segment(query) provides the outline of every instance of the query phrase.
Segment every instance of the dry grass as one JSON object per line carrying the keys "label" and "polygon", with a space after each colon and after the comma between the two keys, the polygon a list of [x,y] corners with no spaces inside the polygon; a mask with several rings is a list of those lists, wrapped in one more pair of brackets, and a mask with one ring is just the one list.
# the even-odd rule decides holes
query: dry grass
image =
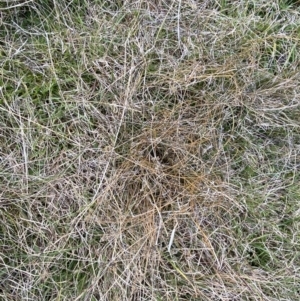
{"label": "dry grass", "polygon": [[300,173],[300,54],[300,18],[299,1],[162,1],[79,1],[38,0],[37,1],[2,1],[0,8],[0,300],[128,300],[132,301],[155,300],[261,301],[298,300],[300,292]]}

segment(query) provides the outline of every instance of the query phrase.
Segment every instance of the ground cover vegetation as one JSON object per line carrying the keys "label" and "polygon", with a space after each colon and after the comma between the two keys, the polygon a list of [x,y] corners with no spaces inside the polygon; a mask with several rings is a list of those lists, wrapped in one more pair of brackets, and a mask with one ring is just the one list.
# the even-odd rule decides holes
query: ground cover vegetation
{"label": "ground cover vegetation", "polygon": [[300,300],[300,173],[300,54],[300,1],[158,0],[115,1],[85,0],[0,1],[0,300],[132,300],[190,300],[225,301]]}

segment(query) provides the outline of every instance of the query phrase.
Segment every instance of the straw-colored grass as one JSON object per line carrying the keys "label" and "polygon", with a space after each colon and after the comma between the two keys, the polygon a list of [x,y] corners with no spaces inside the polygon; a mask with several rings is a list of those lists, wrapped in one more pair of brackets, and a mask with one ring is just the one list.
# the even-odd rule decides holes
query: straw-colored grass
{"label": "straw-colored grass", "polygon": [[300,1],[203,1],[159,0],[153,1],[47,0],[13,1],[0,2],[0,300],[128,301],[157,300],[257,301],[300,300],[300,137]]}

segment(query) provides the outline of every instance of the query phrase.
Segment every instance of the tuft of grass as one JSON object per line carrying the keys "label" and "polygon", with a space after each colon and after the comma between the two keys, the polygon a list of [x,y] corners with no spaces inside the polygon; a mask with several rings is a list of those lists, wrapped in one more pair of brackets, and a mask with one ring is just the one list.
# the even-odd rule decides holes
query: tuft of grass
{"label": "tuft of grass", "polygon": [[2,2],[0,6],[0,300],[9,300],[240,300],[299,300],[300,237],[299,176],[300,125],[299,44],[300,22],[298,1],[142,1],[76,1],[39,0]]}

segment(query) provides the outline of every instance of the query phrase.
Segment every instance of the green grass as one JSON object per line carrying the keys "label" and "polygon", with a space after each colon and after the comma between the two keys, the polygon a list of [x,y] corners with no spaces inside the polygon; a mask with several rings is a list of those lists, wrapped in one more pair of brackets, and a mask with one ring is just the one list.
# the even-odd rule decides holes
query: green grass
{"label": "green grass", "polygon": [[300,8],[298,1],[99,1],[76,1],[39,0],[1,2],[0,10],[0,300],[196,300],[219,301],[298,300],[300,293],[300,184],[300,65]]}

